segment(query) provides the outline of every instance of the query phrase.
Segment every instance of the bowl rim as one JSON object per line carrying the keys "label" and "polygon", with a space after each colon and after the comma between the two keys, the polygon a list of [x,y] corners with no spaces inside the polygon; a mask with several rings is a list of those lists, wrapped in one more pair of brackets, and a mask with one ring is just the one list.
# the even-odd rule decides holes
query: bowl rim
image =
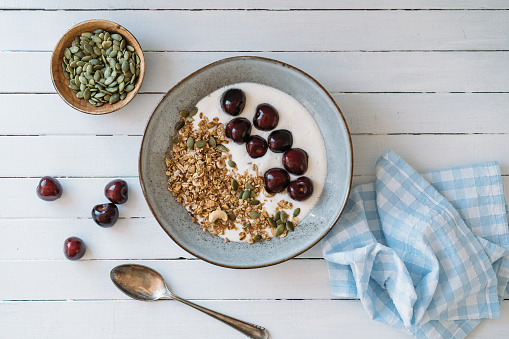
{"label": "bowl rim", "polygon": [[[171,239],[180,247],[192,255],[206,262],[217,266],[234,269],[251,269],[267,267],[279,264],[289,260],[305,252],[314,246],[319,242],[327,235],[337,222],[345,210],[352,189],[353,171],[353,148],[351,134],[345,118],[339,107],[330,94],[318,81],[307,73],[296,67],[281,61],[264,57],[256,56],[235,56],[218,60],[196,70],[178,82],[160,99],[147,122],[141,143],[138,162],[138,177],[144,198],[152,214],[155,218],[160,226]],[[233,59],[255,59],[278,64],[283,67],[287,67],[304,75],[314,82],[329,98],[336,108],[345,126],[348,137],[351,157],[350,162],[350,178],[347,195],[343,207],[335,220],[330,225],[325,233],[314,242],[302,250],[284,259],[274,262],[266,264],[249,266],[233,266],[219,263],[203,257],[188,249],[177,241],[163,226],[161,221],[154,211],[148,199],[145,186],[143,180],[143,172],[141,163],[146,134],[148,128],[156,111],[167,97],[172,91],[190,78],[194,76],[198,73],[214,65],[227,62]]]}
{"label": "bowl rim", "polygon": [[[95,115],[102,115],[112,113],[121,109],[131,102],[138,93],[142,86],[145,74],[145,60],[143,50],[139,42],[133,34],[125,27],[115,22],[102,19],[90,19],[78,23],[69,28],[60,38],[53,49],[50,60],[50,75],[53,86],[57,93],[66,104],[72,108],[86,114]],[[55,82],[55,78],[54,74],[59,70],[54,69],[54,59],[60,59],[60,56],[55,54],[63,39],[74,30],[78,30],[81,26],[92,23],[116,26],[115,31],[119,31],[123,35],[125,35],[136,44],[139,49],[140,67],[140,73],[136,81],[136,85],[132,91],[133,93],[128,100],[127,98],[118,102],[123,104],[103,112],[97,112],[92,109],[88,111],[70,102],[59,89],[59,88]],[[62,48],[63,51],[66,48]]]}

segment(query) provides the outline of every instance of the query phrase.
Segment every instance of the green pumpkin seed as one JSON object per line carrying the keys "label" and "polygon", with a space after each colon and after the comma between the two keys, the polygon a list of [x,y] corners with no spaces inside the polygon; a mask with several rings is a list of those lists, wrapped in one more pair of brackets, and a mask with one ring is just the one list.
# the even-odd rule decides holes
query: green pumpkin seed
{"label": "green pumpkin seed", "polygon": [[86,88],[84,91],[84,98],[85,100],[89,100],[91,97],[91,93],[89,88]]}
{"label": "green pumpkin seed", "polygon": [[114,81],[114,78],[110,76],[111,77],[106,78],[106,79],[104,83],[104,84],[108,86],[109,85]]}
{"label": "green pumpkin seed", "polygon": [[245,191],[241,191],[237,194],[237,198],[241,199],[243,195],[243,192]]}
{"label": "green pumpkin seed", "polygon": [[231,211],[227,213],[227,215],[230,220],[234,221],[236,217],[234,213],[234,212]]}
{"label": "green pumpkin seed", "polygon": [[189,112],[189,116],[195,116],[193,115],[197,114],[198,110],[198,109],[199,108],[195,107]]}
{"label": "green pumpkin seed", "polygon": [[121,68],[122,72],[127,72],[129,70],[129,66],[128,62],[124,61],[121,65]]}
{"label": "green pumpkin seed", "polygon": [[88,99],[88,102],[95,106],[96,104],[96,102],[90,99],[89,101]]}
{"label": "green pumpkin seed", "polygon": [[252,211],[253,212],[249,212],[248,215],[249,217],[253,219],[257,219],[260,215],[258,212]]}
{"label": "green pumpkin seed", "polygon": [[224,152],[228,152],[229,150],[228,148],[221,144],[219,145],[217,145],[217,149],[219,149],[219,150]]}
{"label": "green pumpkin seed", "polygon": [[175,126],[175,130],[178,131],[184,126],[185,122],[184,121],[181,121],[177,122]]}
{"label": "green pumpkin seed", "polygon": [[278,225],[285,224],[285,222],[284,222],[279,219],[279,220],[276,221],[277,226]]}
{"label": "green pumpkin seed", "polygon": [[126,86],[125,91],[128,92],[132,91],[134,89],[134,85],[130,84]]}
{"label": "green pumpkin seed", "polygon": [[121,100],[125,99],[125,98],[127,94],[124,92],[125,93],[121,93],[120,98]]}
{"label": "green pumpkin seed", "polygon": [[178,141],[180,141],[178,136],[175,136],[173,139],[173,143],[176,144],[180,142]]}
{"label": "green pumpkin seed", "polygon": [[242,193],[242,200],[246,200],[248,199],[250,195],[250,191],[248,190],[244,190]]}
{"label": "green pumpkin seed", "polygon": [[233,160],[229,160],[228,163],[228,164],[230,167],[235,168],[237,166],[235,162]]}
{"label": "green pumpkin seed", "polygon": [[64,56],[68,59],[70,59],[72,55],[71,50],[68,48],[67,47],[64,51]]}
{"label": "green pumpkin seed", "polygon": [[276,236],[280,236],[284,232],[286,228],[284,224],[279,224],[281,225],[277,226],[276,231]]}
{"label": "green pumpkin seed", "polygon": [[70,79],[70,73],[66,71],[63,72],[65,78]]}
{"label": "green pumpkin seed", "polygon": [[254,205],[255,205],[255,206],[260,204],[260,201],[255,199],[253,199],[249,201],[249,204]]}
{"label": "green pumpkin seed", "polygon": [[262,238],[263,237],[259,234],[255,234],[257,235],[254,235],[253,240],[256,241],[260,241]]}
{"label": "green pumpkin seed", "polygon": [[93,66],[92,64],[88,64],[86,67],[86,73],[89,75],[91,75],[93,70]]}
{"label": "green pumpkin seed", "polygon": [[251,226],[251,225],[252,224],[248,223],[246,224],[241,228],[244,229],[245,229]]}
{"label": "green pumpkin seed", "polygon": [[107,90],[107,91],[111,93],[114,93],[118,91],[118,87],[109,87],[105,89]]}
{"label": "green pumpkin seed", "polygon": [[122,81],[119,85],[119,92],[123,92],[125,88],[125,83],[123,82]]}
{"label": "green pumpkin seed", "polygon": [[80,99],[82,99],[84,96],[83,92],[80,91],[76,93],[76,97]]}
{"label": "green pumpkin seed", "polygon": [[211,147],[216,147],[216,145],[217,145],[215,140],[211,135],[208,142]]}
{"label": "green pumpkin seed", "polygon": [[195,143],[193,138],[191,137],[190,136],[187,140],[187,147],[189,150],[193,148]]}
{"label": "green pumpkin seed", "polygon": [[109,103],[112,104],[113,104],[119,101],[120,99],[120,95],[117,93],[113,94],[110,98]]}
{"label": "green pumpkin seed", "polygon": [[85,52],[90,54],[94,52],[93,49],[93,47],[88,44],[85,44],[84,43],[83,48]]}
{"label": "green pumpkin seed", "polygon": [[103,30],[99,28],[99,29],[94,30],[93,32],[94,34],[98,34],[103,32]]}
{"label": "green pumpkin seed", "polygon": [[183,110],[184,111],[181,111],[179,112],[180,116],[184,117],[188,117],[189,113],[188,112]]}
{"label": "green pumpkin seed", "polygon": [[250,183],[246,184],[245,188],[247,189],[254,190],[255,188],[255,186]]}
{"label": "green pumpkin seed", "polygon": [[277,227],[277,225],[273,218],[268,218],[268,222],[271,227]]}
{"label": "green pumpkin seed", "polygon": [[195,142],[195,147],[198,148],[203,148],[207,143],[207,141],[205,140],[200,140]]}
{"label": "green pumpkin seed", "polygon": [[294,226],[292,222],[291,221],[287,221],[285,224],[287,230],[290,231],[294,231]]}
{"label": "green pumpkin seed", "polygon": [[70,48],[69,49],[71,53],[77,53],[79,51],[79,47],[75,46],[74,46]]}
{"label": "green pumpkin seed", "polygon": [[232,179],[231,182],[231,187],[233,191],[237,191],[238,187],[238,182],[234,179]]}
{"label": "green pumpkin seed", "polygon": [[280,217],[280,221],[281,219],[284,223],[285,222],[288,220],[288,215],[285,211],[281,211]]}
{"label": "green pumpkin seed", "polygon": [[69,63],[69,66],[74,68],[77,67],[77,61],[73,61]]}
{"label": "green pumpkin seed", "polygon": [[81,60],[81,61],[86,62],[90,61],[92,58],[92,56],[84,56]]}
{"label": "green pumpkin seed", "polygon": [[133,47],[129,45],[125,47],[131,52],[134,52],[135,51],[134,47]]}
{"label": "green pumpkin seed", "polygon": [[250,191],[250,196],[251,198],[255,198],[256,197],[256,193],[254,191]]}
{"label": "green pumpkin seed", "polygon": [[112,46],[112,42],[110,41],[103,41],[102,43],[102,47],[103,49],[107,49],[111,47]]}
{"label": "green pumpkin seed", "polygon": [[91,38],[93,34],[89,32],[85,32],[80,35],[83,37]]}
{"label": "green pumpkin seed", "polygon": [[118,41],[122,40],[122,36],[119,34],[113,33],[115,34],[111,34],[111,38],[116,41]]}
{"label": "green pumpkin seed", "polygon": [[300,213],[301,209],[300,208],[296,208],[293,213],[293,217],[297,217]]}
{"label": "green pumpkin seed", "polygon": [[280,219],[280,213],[282,212],[278,211],[277,211],[274,217],[275,222],[276,221]]}

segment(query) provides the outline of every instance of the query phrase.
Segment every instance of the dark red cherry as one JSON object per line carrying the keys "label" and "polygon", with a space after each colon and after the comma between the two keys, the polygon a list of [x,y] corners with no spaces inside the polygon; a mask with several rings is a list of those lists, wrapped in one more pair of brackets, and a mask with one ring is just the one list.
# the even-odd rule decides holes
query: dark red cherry
{"label": "dark red cherry", "polygon": [[125,203],[128,199],[128,186],[126,181],[120,179],[116,179],[109,182],[105,187],[105,196],[112,202],[116,204],[121,204]]}
{"label": "dark red cherry", "polygon": [[287,190],[290,197],[295,200],[300,201],[305,200],[311,196],[313,192],[313,186],[312,181],[307,177],[303,176],[289,183]]}
{"label": "dark red cherry", "polygon": [[265,155],[268,149],[267,141],[261,137],[259,136],[251,136],[247,142],[246,145],[246,149],[248,154],[253,158],[257,158],[261,157]]}
{"label": "dark red cherry", "polygon": [[264,131],[268,131],[272,130],[277,126],[279,119],[279,114],[275,108],[268,104],[262,104],[257,107],[255,115],[253,119],[253,123],[256,128]]}
{"label": "dark red cherry", "polygon": [[266,171],[264,175],[265,189],[266,187],[267,192],[272,193],[278,193],[284,190],[288,185],[290,181],[290,177],[287,171],[283,169],[279,168],[273,168]]}
{"label": "dark red cherry", "polygon": [[92,217],[95,222],[100,226],[105,228],[110,227],[114,225],[118,219],[119,213],[118,209],[116,205],[112,203],[107,203],[105,204],[100,204],[93,207],[92,213]]}
{"label": "dark red cherry", "polygon": [[234,118],[227,124],[225,128],[226,136],[230,138],[235,142],[239,144],[246,142],[249,138],[251,130],[251,123],[245,118]]}
{"label": "dark red cherry", "polygon": [[245,106],[246,99],[245,95],[243,91],[239,89],[230,89],[223,93],[221,100],[221,106],[224,112],[230,115],[235,116],[239,115],[241,113]]}
{"label": "dark red cherry", "polygon": [[62,193],[62,187],[58,180],[50,176],[44,176],[40,181],[36,189],[37,196],[41,199],[47,201],[53,201],[61,197]]}
{"label": "dark red cherry", "polygon": [[306,152],[299,148],[295,148],[287,151],[283,154],[282,162],[284,166],[287,171],[293,174],[300,175],[304,174],[307,170],[308,166],[308,156]]}
{"label": "dark red cherry", "polygon": [[269,135],[268,140],[268,145],[271,150],[276,153],[282,153],[288,150],[292,147],[293,142],[293,138],[291,132],[287,130],[282,129],[274,131]]}
{"label": "dark red cherry", "polygon": [[81,259],[85,253],[86,249],[86,247],[84,243],[80,238],[76,237],[68,237],[64,242],[64,246],[63,251],[66,258],[73,261]]}

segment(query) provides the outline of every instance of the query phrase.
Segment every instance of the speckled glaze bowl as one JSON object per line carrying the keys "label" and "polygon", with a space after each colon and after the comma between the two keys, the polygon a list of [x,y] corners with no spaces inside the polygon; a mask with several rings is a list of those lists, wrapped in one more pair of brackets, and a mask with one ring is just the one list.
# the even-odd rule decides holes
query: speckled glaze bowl
{"label": "speckled glaze bowl", "polygon": [[[306,251],[322,239],[338,220],[345,206],[351,187],[353,163],[351,140],[347,126],[342,113],[326,90],[315,80],[305,73],[296,68],[278,61],[259,57],[234,57],[215,62],[197,71],[185,78],[166,94],[155,109],[147,125],[141,147],[139,162],[139,176],[144,195],[153,214],[166,233],[180,246],[193,255],[213,264],[231,268],[257,268],[281,263]],[[250,245],[244,242],[226,242],[222,238],[203,231],[199,225],[192,223],[192,219],[183,206],[179,204],[167,189],[165,158],[169,153],[175,131],[174,127],[179,118],[179,110],[191,110],[198,101],[210,93],[222,87],[239,82],[248,82],[266,85],[280,90],[292,96],[307,108],[320,129],[325,143],[327,158],[327,176],[324,189],[317,204],[305,219],[299,222],[298,226],[284,238],[275,237],[271,240]]]}

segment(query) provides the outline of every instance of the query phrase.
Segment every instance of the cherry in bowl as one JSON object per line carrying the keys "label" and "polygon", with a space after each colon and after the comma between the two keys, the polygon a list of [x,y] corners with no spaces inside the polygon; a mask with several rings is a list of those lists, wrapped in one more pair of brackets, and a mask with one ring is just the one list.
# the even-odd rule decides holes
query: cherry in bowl
{"label": "cherry in bowl", "polygon": [[296,175],[300,175],[304,174],[307,170],[308,166],[308,157],[307,153],[303,150],[298,148],[294,148],[287,151],[283,154],[282,163],[286,170],[291,173]]}
{"label": "cherry in bowl", "polygon": [[261,157],[265,155],[268,149],[267,141],[261,137],[259,136],[251,136],[248,140],[246,144],[246,148],[247,152],[251,157],[252,158],[257,158]]}
{"label": "cherry in bowl", "polygon": [[234,116],[238,116],[243,110],[245,106],[246,98],[245,94],[242,90],[238,89],[230,89],[223,93],[220,101],[222,110],[228,114]]}
{"label": "cherry in bowl", "polygon": [[257,107],[253,120],[253,123],[256,128],[263,131],[269,131],[274,129],[277,125],[279,121],[279,114],[275,108],[268,104],[262,104]]}
{"label": "cherry in bowl", "polygon": [[279,168],[271,168],[265,172],[264,176],[265,188],[267,192],[272,193],[278,193],[284,190],[288,185],[290,181],[290,177],[287,171],[283,169]]}
{"label": "cherry in bowl", "polygon": [[92,217],[95,222],[100,226],[106,228],[111,227],[115,224],[119,217],[119,213],[118,209],[116,205],[112,203],[107,203],[105,204],[99,204],[93,207],[92,212]]}
{"label": "cherry in bowl", "polygon": [[62,187],[58,180],[50,176],[44,176],[40,181],[36,189],[37,196],[41,199],[47,201],[53,201],[61,197],[62,193]]}
{"label": "cherry in bowl", "polygon": [[313,191],[313,185],[311,180],[307,177],[303,176],[289,183],[287,190],[290,197],[295,200],[300,201],[306,200],[312,195]]}
{"label": "cherry in bowl", "polygon": [[86,249],[86,247],[84,243],[80,238],[76,237],[68,237],[64,242],[64,246],[63,251],[66,258],[73,261],[81,259],[85,253]]}
{"label": "cherry in bowl", "polygon": [[118,204],[122,204],[128,201],[128,185],[126,181],[120,179],[116,179],[109,182],[105,187],[105,196],[113,203]]}
{"label": "cherry in bowl", "polygon": [[235,143],[241,144],[245,142],[249,139],[251,131],[251,124],[249,120],[245,118],[234,118],[228,122],[225,128],[225,132],[226,136],[232,139]]}
{"label": "cherry in bowl", "polygon": [[274,131],[269,135],[268,140],[268,145],[271,151],[277,153],[282,153],[288,150],[292,147],[293,143],[293,137],[290,131],[282,129]]}

